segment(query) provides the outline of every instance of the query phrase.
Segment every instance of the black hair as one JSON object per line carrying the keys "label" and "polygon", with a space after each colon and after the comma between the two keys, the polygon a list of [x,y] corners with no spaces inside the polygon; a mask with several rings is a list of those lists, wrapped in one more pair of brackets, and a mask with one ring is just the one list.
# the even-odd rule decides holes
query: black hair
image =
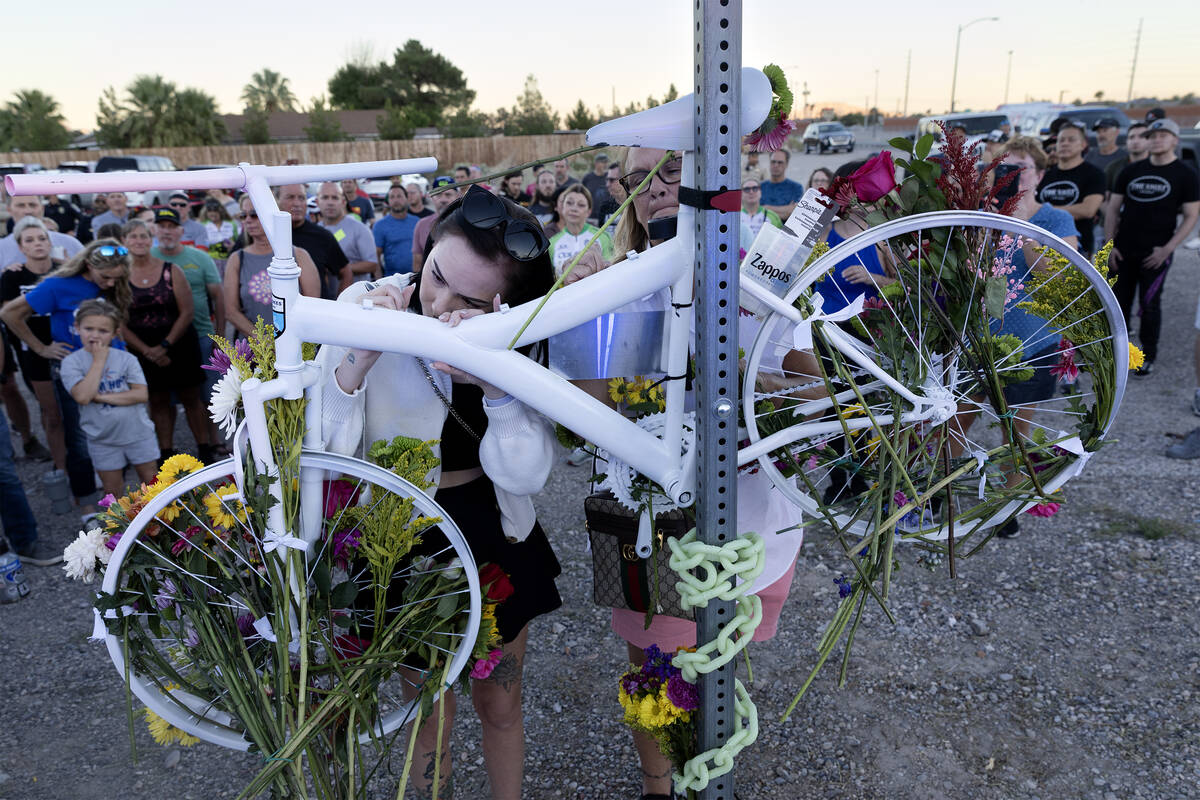
{"label": "black hair", "polygon": [[[465,198],[460,198],[447,205],[439,215],[426,244],[426,259],[437,241],[446,236],[461,236],[475,254],[505,270],[506,291],[502,294],[509,305],[515,306],[541,296],[548,292],[555,280],[554,269],[548,249],[537,257],[528,261],[519,261],[509,255],[503,241],[502,224],[487,230],[468,224],[461,209]],[[501,196],[495,196],[504,206],[510,218],[523,221],[540,228],[537,218],[525,208]]]}
{"label": "black hair", "polygon": [[866,160],[858,160],[846,163],[836,168],[834,175],[836,177],[849,177],[866,163]]}
{"label": "black hair", "polygon": [[522,178],[522,171],[517,171],[508,173],[504,176],[504,180],[507,181],[513,178]]}

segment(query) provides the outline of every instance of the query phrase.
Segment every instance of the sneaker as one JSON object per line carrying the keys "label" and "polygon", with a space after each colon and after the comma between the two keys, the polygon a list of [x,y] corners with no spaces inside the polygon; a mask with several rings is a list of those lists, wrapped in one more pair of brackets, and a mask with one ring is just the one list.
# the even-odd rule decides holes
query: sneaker
{"label": "sneaker", "polygon": [[23,549],[17,549],[17,556],[25,563],[33,566],[47,567],[63,562],[63,556],[61,551],[55,552],[40,542],[36,542]]}
{"label": "sneaker", "polygon": [[1182,245],[1185,249],[1192,250],[1200,250],[1200,236],[1191,238]]}
{"label": "sneaker", "polygon": [[24,454],[26,459],[45,462],[52,460],[52,455],[48,448],[35,438],[31,438],[24,443]]}
{"label": "sneaker", "polygon": [[1172,445],[1166,449],[1165,455],[1170,458],[1181,459],[1193,459],[1200,458],[1200,428],[1196,428],[1191,431],[1180,441]]}
{"label": "sneaker", "polygon": [[1018,519],[1012,518],[997,530],[995,535],[1001,538],[1010,539],[1019,536],[1020,531]]}
{"label": "sneaker", "polygon": [[585,447],[581,446],[574,449],[567,457],[566,463],[571,466],[579,466],[588,462],[594,456]]}
{"label": "sneaker", "polygon": [[1136,377],[1147,377],[1154,373],[1154,363],[1151,359],[1146,359],[1142,366],[1138,368],[1133,372]]}
{"label": "sneaker", "polygon": [[1200,389],[1196,389],[1193,396],[1192,406],[1193,415],[1200,416]]}

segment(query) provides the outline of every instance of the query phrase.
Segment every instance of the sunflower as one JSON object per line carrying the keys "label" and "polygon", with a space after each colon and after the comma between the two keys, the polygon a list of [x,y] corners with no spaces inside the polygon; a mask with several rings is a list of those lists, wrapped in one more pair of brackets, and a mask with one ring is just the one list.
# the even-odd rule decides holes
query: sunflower
{"label": "sunflower", "polygon": [[1129,349],[1129,370],[1135,370],[1143,366],[1145,360],[1144,353],[1138,348],[1131,343],[1128,345]]}
{"label": "sunflower", "polygon": [[205,509],[210,519],[215,525],[227,528],[233,527],[236,521],[245,523],[247,519],[246,510],[239,499],[226,499],[239,494],[237,487],[233,485],[227,485],[207,494],[204,498]]}
{"label": "sunflower", "polygon": [[164,719],[156,714],[147,707],[144,711],[147,724],[151,736],[159,745],[166,746],[176,742],[183,746],[189,746],[199,743],[199,739],[170,724]]}
{"label": "sunflower", "polygon": [[182,453],[171,456],[165,460],[157,475],[156,483],[166,485],[173,483],[185,475],[203,468],[204,463],[190,454]]}

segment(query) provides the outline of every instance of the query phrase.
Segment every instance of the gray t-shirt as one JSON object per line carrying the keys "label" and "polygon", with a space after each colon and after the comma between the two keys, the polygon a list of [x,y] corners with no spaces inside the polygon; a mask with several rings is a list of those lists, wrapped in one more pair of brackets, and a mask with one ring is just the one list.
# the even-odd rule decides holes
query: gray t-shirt
{"label": "gray t-shirt", "polygon": [[[127,445],[155,435],[153,425],[148,416],[146,403],[118,406],[94,401],[86,405],[79,405],[80,426],[90,441],[111,446]],[[143,371],[136,357],[126,351],[110,348],[98,388],[98,394],[116,393],[129,390],[133,384],[147,385]],[[66,356],[61,362],[60,379],[68,391],[85,377],[93,364],[93,355],[85,349],[79,349]]]}
{"label": "gray t-shirt", "polygon": [[1128,154],[1124,148],[1118,147],[1111,153],[1107,155],[1101,154],[1097,148],[1090,148],[1085,156],[1084,160],[1098,167],[1103,171],[1106,171],[1108,166],[1115,161],[1127,158]]}
{"label": "gray t-shirt", "polygon": [[[337,224],[327,224],[322,220],[321,225],[333,235],[349,262],[363,261],[378,262],[375,240],[370,228],[366,224],[346,214]],[[367,273],[357,275],[355,280],[370,280],[371,276]]]}
{"label": "gray t-shirt", "polygon": [[112,211],[106,211],[92,218],[91,227],[91,231],[94,238],[98,238],[98,231],[106,224],[113,223],[118,224],[123,226],[128,221],[129,217],[128,211],[124,218],[116,216]]}

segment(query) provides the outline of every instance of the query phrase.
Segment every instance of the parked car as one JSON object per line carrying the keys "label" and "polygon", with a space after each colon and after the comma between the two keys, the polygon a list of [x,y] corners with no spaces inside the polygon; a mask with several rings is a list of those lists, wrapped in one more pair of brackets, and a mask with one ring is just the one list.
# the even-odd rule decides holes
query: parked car
{"label": "parked car", "polygon": [[89,173],[95,171],[96,161],[67,161],[59,163],[57,169],[62,172],[72,172]]}
{"label": "parked car", "polygon": [[146,172],[174,171],[177,169],[173,162],[167,157],[154,155],[133,154],[118,156],[102,156],[96,163],[95,172],[99,173],[123,171]]}
{"label": "parked car", "polygon": [[1001,129],[1002,125],[1007,124],[1011,125],[1011,118],[1005,113],[993,112],[969,112],[951,113],[922,117],[918,122],[915,133],[915,140],[919,140],[923,135],[930,134],[934,135],[934,143],[930,152],[934,155],[940,153],[943,139],[942,129],[938,122],[944,122],[947,127],[960,127],[964,130],[968,143],[975,151],[977,157],[981,157],[985,140],[992,131]]}
{"label": "parked car", "polygon": [[829,151],[845,150],[845,152],[853,152],[855,145],[855,136],[844,125],[838,122],[817,122],[809,124],[803,135],[803,145],[806,155],[816,149],[820,154]]}

